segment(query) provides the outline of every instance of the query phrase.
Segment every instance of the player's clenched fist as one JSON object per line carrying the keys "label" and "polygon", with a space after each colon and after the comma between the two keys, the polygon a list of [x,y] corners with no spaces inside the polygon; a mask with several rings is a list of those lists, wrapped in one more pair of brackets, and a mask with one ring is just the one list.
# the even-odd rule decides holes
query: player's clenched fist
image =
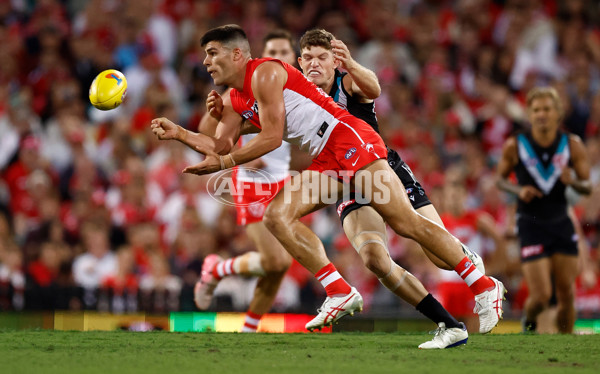
{"label": "player's clenched fist", "polygon": [[208,95],[206,102],[207,110],[210,115],[217,120],[220,121],[222,116],[223,108],[223,100],[221,96],[213,89]]}
{"label": "player's clenched fist", "polygon": [[179,139],[180,131],[184,130],[174,123],[166,118],[162,117],[160,118],[156,118],[151,121],[151,130],[160,140],[164,140]]}

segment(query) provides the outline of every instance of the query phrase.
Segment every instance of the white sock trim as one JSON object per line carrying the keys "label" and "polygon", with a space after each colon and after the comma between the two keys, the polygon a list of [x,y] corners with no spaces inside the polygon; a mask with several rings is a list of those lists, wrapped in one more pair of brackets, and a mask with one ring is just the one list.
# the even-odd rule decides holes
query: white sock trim
{"label": "white sock trim", "polygon": [[468,286],[470,286],[484,275],[479,271],[476,269],[474,269],[464,280]]}
{"label": "white sock trim", "polygon": [[340,276],[339,272],[336,271],[326,276],[322,279],[320,281],[323,287],[326,287],[333,282],[339,279],[341,279],[341,274]]}

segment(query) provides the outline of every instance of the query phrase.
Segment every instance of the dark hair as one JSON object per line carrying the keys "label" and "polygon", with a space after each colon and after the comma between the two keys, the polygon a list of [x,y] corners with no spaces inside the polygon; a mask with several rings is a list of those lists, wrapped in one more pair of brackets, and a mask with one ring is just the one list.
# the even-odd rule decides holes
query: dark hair
{"label": "dark hair", "polygon": [[301,37],[300,42],[300,49],[302,50],[306,48],[315,47],[322,47],[328,50],[332,49],[331,48],[331,41],[335,39],[334,35],[327,31],[323,29],[313,29],[308,31]]}
{"label": "dark hair", "polygon": [[288,40],[293,50],[295,46],[295,42],[292,37],[291,33],[286,30],[282,29],[275,29],[266,34],[263,39],[263,47],[268,42],[271,40],[276,39],[284,39]]}
{"label": "dark hair", "polygon": [[230,24],[217,27],[212,29],[206,32],[202,37],[199,44],[203,47],[210,42],[214,41],[216,42],[220,42],[223,44],[236,40],[243,40],[247,42],[247,36],[244,30],[239,26],[235,24]]}

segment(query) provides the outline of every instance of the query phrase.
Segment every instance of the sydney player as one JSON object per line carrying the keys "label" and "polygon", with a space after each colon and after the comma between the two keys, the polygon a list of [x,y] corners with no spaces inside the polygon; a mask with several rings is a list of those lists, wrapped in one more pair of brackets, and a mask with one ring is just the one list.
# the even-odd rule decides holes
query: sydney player
{"label": "sydney player", "polygon": [[[258,251],[252,251],[230,259],[223,259],[214,254],[207,256],[203,264],[201,277],[195,288],[194,297],[197,307],[201,310],[206,310],[210,305],[213,293],[219,281],[224,277],[234,274],[259,277],[252,300],[246,313],[242,332],[256,332],[262,316],[270,310],[282,280],[291,263],[291,257],[278,241],[265,226],[262,220],[267,205],[281,188],[289,175],[290,143],[283,143],[280,147],[247,164],[238,166],[233,174],[234,183],[238,192],[234,198],[237,214],[237,223],[246,227],[246,231]],[[292,65],[295,63],[296,55],[291,35],[286,30],[276,30],[267,34],[263,40],[263,56],[279,59]],[[219,118],[210,101],[207,108],[212,115],[205,115],[200,124],[200,132],[209,135],[214,134]],[[240,136],[241,144],[246,144],[254,138],[255,134]],[[264,173],[253,172],[257,168],[261,169]],[[228,90],[223,96],[229,96]]]}

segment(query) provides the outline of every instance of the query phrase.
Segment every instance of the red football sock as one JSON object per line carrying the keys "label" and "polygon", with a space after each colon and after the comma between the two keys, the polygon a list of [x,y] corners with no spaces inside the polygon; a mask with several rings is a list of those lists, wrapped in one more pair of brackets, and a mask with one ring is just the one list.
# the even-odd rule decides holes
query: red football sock
{"label": "red football sock", "polygon": [[473,293],[473,294],[477,295],[485,291],[492,289],[495,285],[493,281],[488,277],[481,273],[472,263],[469,259],[465,256],[461,262],[456,266],[454,270],[467,284]]}
{"label": "red football sock", "polygon": [[263,315],[254,313],[249,310],[248,310],[245,317],[245,321],[242,330],[242,332],[256,332],[259,324],[262,317],[262,316]]}
{"label": "red football sock", "polygon": [[351,287],[341,276],[333,264],[330,263],[321,269],[315,274],[315,278],[320,281],[323,286],[326,290],[327,296],[331,297],[335,295],[348,295],[351,291]]}
{"label": "red football sock", "polygon": [[219,281],[224,277],[229,275],[236,274],[233,265],[235,258],[231,258],[233,259],[227,259],[217,263],[213,270],[213,275],[215,279]]}

